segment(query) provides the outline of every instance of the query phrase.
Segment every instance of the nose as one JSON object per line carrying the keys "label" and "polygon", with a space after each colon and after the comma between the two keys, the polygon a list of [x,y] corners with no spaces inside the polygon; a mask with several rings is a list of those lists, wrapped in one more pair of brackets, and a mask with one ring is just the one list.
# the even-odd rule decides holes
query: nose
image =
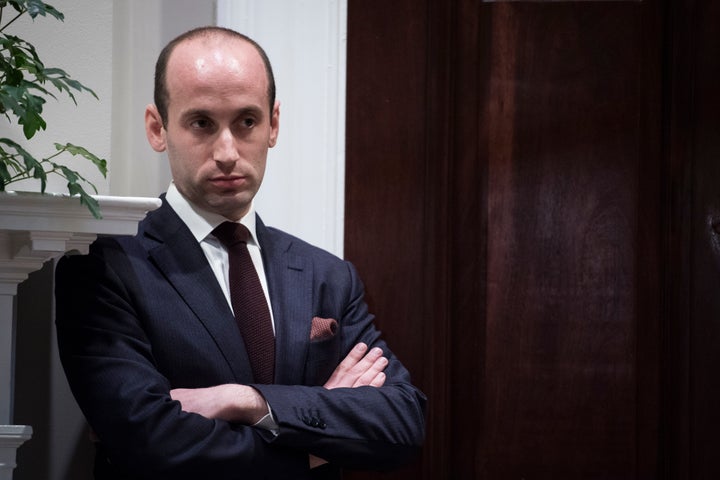
{"label": "nose", "polygon": [[238,161],[239,156],[234,137],[230,129],[225,128],[219,132],[215,140],[213,147],[213,160],[217,163],[223,166],[231,165]]}

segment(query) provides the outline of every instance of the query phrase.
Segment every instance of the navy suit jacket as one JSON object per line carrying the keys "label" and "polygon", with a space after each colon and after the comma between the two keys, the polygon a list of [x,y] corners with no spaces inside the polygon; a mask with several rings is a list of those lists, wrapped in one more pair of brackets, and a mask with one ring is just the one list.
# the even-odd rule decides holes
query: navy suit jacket
{"label": "navy suit jacket", "polygon": [[[248,479],[315,478],[308,468],[309,452],[339,467],[386,469],[405,463],[423,442],[425,396],[411,384],[408,372],[383,341],[363,300],[364,288],[351,264],[257,220],[257,234],[264,262],[276,329],[276,364],[274,385],[253,385],[266,399],[280,428],[276,437],[267,431],[185,412],[169,395],[170,389],[207,387],[228,383],[253,384],[248,356],[229,306],[197,241],[171,207],[166,202],[141,222],[137,236],[98,238],[87,255],[65,256],[58,264],[56,274],[56,317],[60,355],[74,396],[101,443],[110,469],[119,478],[171,478]],[[385,386],[327,390],[321,386],[353,346],[360,341],[382,348],[389,360]],[[339,327],[333,337],[311,342],[310,328],[313,317],[336,318]]]}

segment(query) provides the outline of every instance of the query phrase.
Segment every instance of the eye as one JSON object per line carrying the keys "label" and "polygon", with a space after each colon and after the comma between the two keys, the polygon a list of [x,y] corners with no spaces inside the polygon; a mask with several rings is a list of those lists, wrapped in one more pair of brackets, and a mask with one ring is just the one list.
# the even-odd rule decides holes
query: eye
{"label": "eye", "polygon": [[200,118],[193,120],[190,124],[191,127],[196,129],[205,130],[209,129],[210,128],[212,124],[211,123],[208,119],[204,118]]}
{"label": "eye", "polygon": [[256,122],[254,118],[249,117],[242,119],[242,126],[246,128],[251,128],[255,126]]}

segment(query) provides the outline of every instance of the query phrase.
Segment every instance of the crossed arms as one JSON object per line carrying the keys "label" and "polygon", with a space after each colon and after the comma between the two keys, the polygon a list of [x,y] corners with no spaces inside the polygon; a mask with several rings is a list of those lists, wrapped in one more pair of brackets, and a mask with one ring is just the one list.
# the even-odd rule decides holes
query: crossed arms
{"label": "crossed arms", "polygon": [[[225,384],[218,386],[194,389],[173,389],[170,393],[172,398],[180,402],[184,411],[196,413],[210,419],[218,419],[250,426],[254,425],[269,413],[266,401],[256,389],[248,385],[234,384]],[[369,351],[367,345],[359,342],[338,366],[330,378],[324,385],[325,389],[343,388],[355,388],[363,386],[381,387],[385,382],[384,370],[388,363],[381,349],[375,347]]]}
{"label": "crossed arms", "polygon": [[[253,426],[269,413],[267,402],[257,390],[250,386],[238,384],[226,384],[212,387],[193,389],[184,389],[180,388],[171,390],[171,397],[181,403],[183,411],[199,414],[209,419],[217,419],[249,426]],[[328,389],[341,388],[355,388],[363,386],[382,387],[386,378],[383,372],[388,363],[380,348],[369,349],[365,343],[359,343],[353,348],[345,359],[340,363],[324,386]],[[326,463],[325,459],[309,454],[309,465],[311,469]]]}

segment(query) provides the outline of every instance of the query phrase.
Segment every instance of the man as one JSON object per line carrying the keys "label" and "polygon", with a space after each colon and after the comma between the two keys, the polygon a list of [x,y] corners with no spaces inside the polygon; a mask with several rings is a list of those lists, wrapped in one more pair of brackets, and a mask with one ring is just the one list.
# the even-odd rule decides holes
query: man
{"label": "man", "polygon": [[[399,466],[416,453],[423,441],[425,398],[376,331],[363,299],[363,288],[353,266],[292,236],[265,226],[255,213],[252,201],[263,179],[268,149],[277,142],[280,115],[270,63],[261,48],[248,38],[230,30],[210,27],[187,32],[170,43],[162,52],[156,65],[155,104],[147,107],[144,121],[149,142],[157,152],[167,151],[173,180],[160,208],[141,222],[136,237],[99,238],[87,256],[65,256],[57,266],[57,325],[60,353],[70,386],[97,439],[96,478],[271,479],[339,478],[340,468],[384,469]],[[249,334],[241,317],[245,309],[233,284],[256,271],[257,292],[268,319]],[[246,246],[255,269],[248,275],[237,273],[234,246],[226,246],[219,229],[224,222],[242,223],[251,232]],[[268,333],[271,355],[262,361],[256,355],[268,355],[251,337],[261,330]],[[258,381],[260,370],[269,365],[269,380]]]}

